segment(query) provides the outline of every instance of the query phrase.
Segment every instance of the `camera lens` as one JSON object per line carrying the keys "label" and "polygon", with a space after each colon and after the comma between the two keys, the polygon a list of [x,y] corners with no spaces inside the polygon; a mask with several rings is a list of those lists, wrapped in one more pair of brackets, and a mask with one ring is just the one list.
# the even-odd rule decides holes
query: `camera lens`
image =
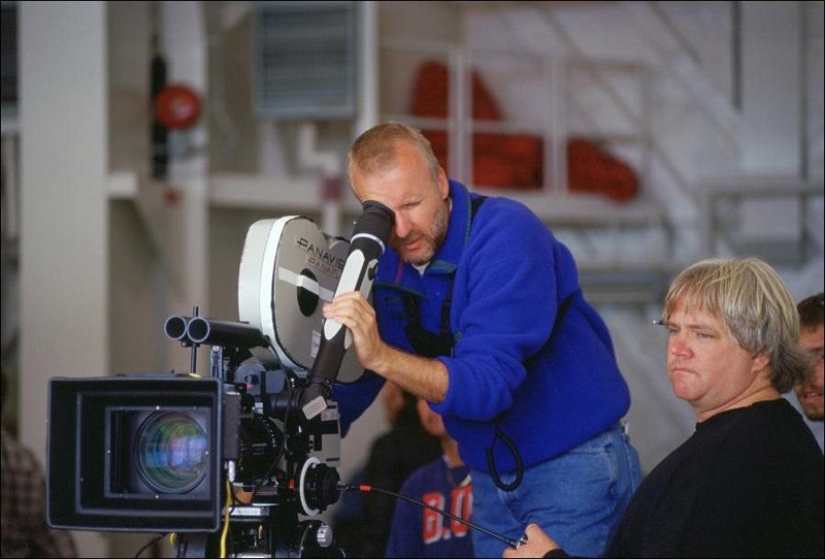
{"label": "camera lens", "polygon": [[139,474],[142,479],[150,488],[159,493],[185,493],[196,487],[204,477],[208,469],[208,443],[205,431],[193,416],[182,412],[162,411],[152,413],[141,426],[136,438],[135,456]]}

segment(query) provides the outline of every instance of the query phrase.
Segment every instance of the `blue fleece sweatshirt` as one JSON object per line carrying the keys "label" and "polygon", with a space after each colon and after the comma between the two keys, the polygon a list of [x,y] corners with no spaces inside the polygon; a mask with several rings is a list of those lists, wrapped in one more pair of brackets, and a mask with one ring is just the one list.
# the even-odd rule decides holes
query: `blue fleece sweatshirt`
{"label": "blue fleece sweatshirt", "polygon": [[[449,386],[444,401],[430,406],[442,415],[447,431],[458,441],[465,464],[489,472],[484,450],[493,445],[497,471],[506,472],[516,468],[513,455],[500,440],[495,443],[495,424],[515,443],[526,467],[550,459],[581,443],[613,425],[629,410],[630,394],[616,362],[610,336],[602,319],[583,297],[574,260],[568,249],[555,238],[547,226],[523,204],[506,198],[489,197],[471,217],[471,199],[477,197],[456,181],[450,181],[452,207],[447,237],[423,275],[388,248],[379,263],[373,293],[380,335],[385,342],[412,353],[412,346],[406,335],[407,319],[401,293],[411,293],[418,302],[422,326],[433,333],[440,332],[442,309],[450,291],[449,325],[456,342],[451,356],[439,357],[449,372]],[[339,403],[343,433],[372,402],[385,381],[369,371],[357,383],[336,386],[333,397]],[[562,301],[571,300],[551,343],[547,343]]]}
{"label": "blue fleece sweatshirt", "polygon": [[[471,530],[467,525],[398,498],[394,511],[391,529],[384,558],[469,558],[474,556],[472,543]],[[407,479],[400,490],[401,494],[444,511],[472,523],[472,487],[466,466],[450,468],[442,456],[415,471]]]}

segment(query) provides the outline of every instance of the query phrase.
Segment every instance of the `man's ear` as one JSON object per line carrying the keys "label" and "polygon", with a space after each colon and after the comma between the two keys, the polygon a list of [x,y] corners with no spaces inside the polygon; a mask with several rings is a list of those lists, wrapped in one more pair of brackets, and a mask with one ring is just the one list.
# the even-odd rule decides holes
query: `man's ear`
{"label": "man's ear", "polygon": [[446,200],[449,196],[449,185],[447,177],[445,172],[443,168],[439,167],[438,180],[438,185],[442,200]]}
{"label": "man's ear", "polygon": [[770,365],[771,360],[770,360],[769,356],[763,353],[758,353],[753,356],[753,370],[760,370]]}

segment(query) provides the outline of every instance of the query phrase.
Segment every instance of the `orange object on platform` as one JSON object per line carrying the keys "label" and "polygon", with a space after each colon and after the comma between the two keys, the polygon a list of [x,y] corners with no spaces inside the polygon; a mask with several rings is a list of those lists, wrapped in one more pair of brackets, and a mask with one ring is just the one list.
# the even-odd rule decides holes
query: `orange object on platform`
{"label": "orange object on platform", "polygon": [[[477,132],[473,134],[473,183],[477,186],[488,186],[521,189],[540,189],[544,183],[545,171],[543,167],[544,143],[542,137],[523,134],[508,134]],[[638,180],[632,168],[586,138],[569,138],[567,144],[568,170],[568,187],[571,192],[597,193],[621,202],[632,199],[638,192]],[[437,61],[427,61],[419,67],[414,81],[412,113],[419,117],[447,119],[448,114],[449,73],[446,65]],[[501,110],[478,72],[473,70],[471,74],[472,118],[478,121],[499,121],[503,119]],[[448,162],[449,139],[446,131],[429,129],[421,131],[430,142],[434,153],[442,167],[449,175]]]}
{"label": "orange object on platform", "polygon": [[568,187],[571,192],[576,192],[600,194],[618,202],[626,202],[634,198],[638,193],[638,183],[636,175],[632,168],[627,164],[608,153],[589,140],[582,138],[570,137],[567,143],[568,173]]}

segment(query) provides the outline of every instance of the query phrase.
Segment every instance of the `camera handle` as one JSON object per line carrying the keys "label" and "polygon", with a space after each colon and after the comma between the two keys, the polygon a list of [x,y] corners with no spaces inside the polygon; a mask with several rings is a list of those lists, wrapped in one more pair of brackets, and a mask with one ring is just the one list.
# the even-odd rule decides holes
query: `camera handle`
{"label": "camera handle", "polygon": [[[395,218],[393,211],[382,203],[368,200],[363,203],[363,213],[356,222],[348,253],[335,295],[359,291],[367,298],[370,294],[379,259],[385,249],[385,244],[389,238]],[[326,319],[323,323],[319,349],[307,378],[307,385],[301,397],[301,409],[307,420],[312,419],[327,408],[326,400],[329,398],[343,359],[352,342],[352,336],[346,327],[332,319]]]}

